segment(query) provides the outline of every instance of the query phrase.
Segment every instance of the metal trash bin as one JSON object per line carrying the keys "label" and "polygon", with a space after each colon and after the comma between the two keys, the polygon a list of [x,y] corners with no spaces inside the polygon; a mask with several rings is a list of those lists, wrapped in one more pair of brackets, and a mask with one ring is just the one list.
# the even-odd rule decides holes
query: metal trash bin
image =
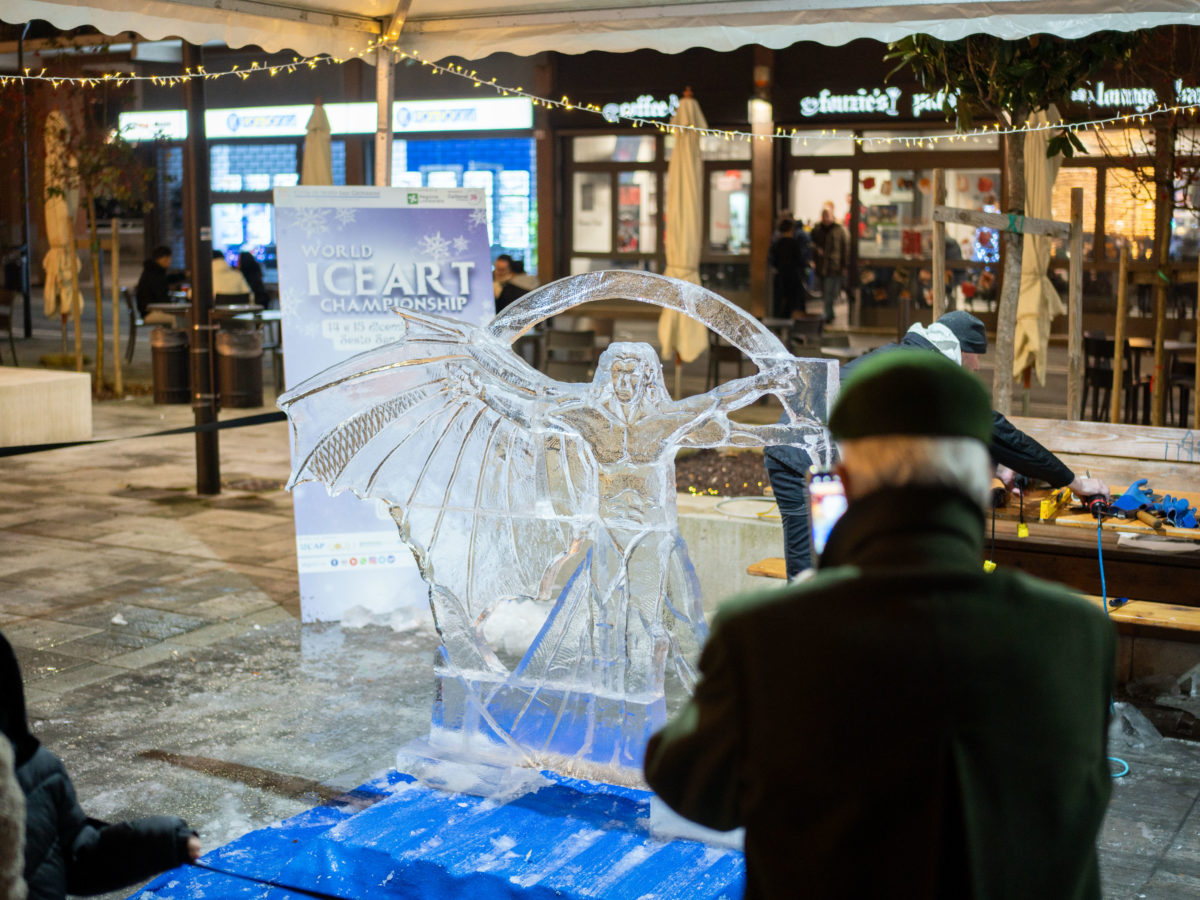
{"label": "metal trash bin", "polygon": [[161,326],[153,329],[150,336],[152,364],[153,402],[157,404],[189,403],[191,399],[189,367],[189,332]]}
{"label": "metal trash bin", "polygon": [[263,403],[263,336],[260,330],[222,330],[216,334],[217,380],[221,408],[261,407]]}

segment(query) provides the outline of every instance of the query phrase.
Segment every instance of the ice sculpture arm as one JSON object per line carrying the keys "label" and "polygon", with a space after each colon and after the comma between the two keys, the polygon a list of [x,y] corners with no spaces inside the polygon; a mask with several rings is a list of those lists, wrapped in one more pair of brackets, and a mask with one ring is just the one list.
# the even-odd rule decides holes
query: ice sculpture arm
{"label": "ice sculpture arm", "polygon": [[535,391],[523,386],[511,385],[501,381],[486,384],[480,370],[464,365],[451,366],[451,373],[459,389],[467,395],[474,396],[498,414],[525,428],[547,428],[558,431],[571,431],[570,427],[555,418],[554,414],[580,405],[579,399],[572,394],[553,392],[550,386],[542,386]]}
{"label": "ice sculpture arm", "polygon": [[764,446],[770,443],[792,443],[796,434],[785,426],[761,426],[757,428],[737,424],[727,419],[727,413],[747,405],[768,392],[777,392],[785,395],[795,392],[802,380],[794,366],[783,364],[760,372],[755,375],[725,383],[704,394],[684,400],[682,405],[694,407],[695,416],[692,426],[680,438],[679,445],[697,447],[734,443],[739,446]]}
{"label": "ice sculpture arm", "polygon": [[742,825],[740,803],[740,770],[743,752],[740,736],[745,733],[741,715],[744,703],[735,666],[720,627],[716,626],[703,651],[699,664],[702,675],[688,704],[668,725],[649,740],[645,757],[645,773],[647,782],[671,808],[687,818],[715,829],[728,830]]}

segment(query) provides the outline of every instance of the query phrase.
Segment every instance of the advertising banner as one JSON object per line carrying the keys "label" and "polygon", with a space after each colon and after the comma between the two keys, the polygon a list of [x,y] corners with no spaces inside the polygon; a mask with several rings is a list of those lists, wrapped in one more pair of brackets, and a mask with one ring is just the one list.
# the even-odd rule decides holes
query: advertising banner
{"label": "advertising banner", "polygon": [[[289,388],[349,357],[397,340],[404,330],[396,309],[438,314],[482,325],[494,315],[485,193],[476,189],[340,187],[292,187],[275,189],[277,247],[286,383]],[[322,484],[305,483],[294,491],[302,621],[399,621],[428,615],[427,591],[385,505],[346,493],[330,498]]]}

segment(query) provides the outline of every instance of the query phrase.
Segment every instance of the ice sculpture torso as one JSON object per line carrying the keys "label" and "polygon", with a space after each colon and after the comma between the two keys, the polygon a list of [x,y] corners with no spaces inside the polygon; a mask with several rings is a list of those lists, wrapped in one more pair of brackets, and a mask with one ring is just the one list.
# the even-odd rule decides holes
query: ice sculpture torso
{"label": "ice sculpture torso", "polygon": [[[437,663],[433,740],[485,756],[500,748],[519,759],[570,771],[573,759],[618,767],[639,765],[647,737],[665,720],[664,677],[668,661],[687,690],[705,630],[698,583],[677,529],[673,459],[678,447],[798,443],[819,460],[829,452],[822,421],[837,390],[837,369],[833,361],[796,359],[757,321],[710,291],[685,282],[637,272],[603,272],[563,279],[528,294],[482,329],[443,318],[406,314],[406,339],[360,355],[303,383],[279,399],[294,424],[294,484],[308,480],[386,501],[430,588],[430,601],[443,643]],[[510,345],[535,324],[584,302],[614,298],[640,300],[693,315],[749,355],[760,372],[682,401],[669,398],[655,351],[646,344],[613,343],[602,353],[591,384],[564,384],[548,378],[513,353]],[[483,625],[501,603],[532,600],[545,608],[545,624],[519,661],[507,666],[483,637]],[[778,395],[792,419],[788,425],[741,426],[726,415],[768,392]]]}

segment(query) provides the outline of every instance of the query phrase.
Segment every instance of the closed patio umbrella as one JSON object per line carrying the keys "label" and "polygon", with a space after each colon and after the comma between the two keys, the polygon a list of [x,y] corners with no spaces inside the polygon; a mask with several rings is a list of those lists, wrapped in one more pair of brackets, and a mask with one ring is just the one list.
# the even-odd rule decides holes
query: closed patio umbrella
{"label": "closed patio umbrella", "polygon": [[[1051,251],[1051,237],[1024,234],[1021,277],[1014,342],[1013,376],[1018,378],[1027,367],[1032,365],[1040,384],[1045,385],[1046,363],[1051,324],[1054,317],[1065,312],[1065,304],[1047,274]],[[1053,185],[1061,162],[1061,155],[1047,160],[1046,149],[1050,135],[1048,131],[1030,131],[1025,134],[1026,216],[1047,219],[1051,218]],[[1033,118],[1035,125],[1058,120],[1058,111],[1052,106],[1050,110],[1037,113]]]}
{"label": "closed patio umbrella", "polygon": [[307,125],[300,183],[308,186],[333,184],[331,152],[331,128],[321,100],[317,99]]}
{"label": "closed patio umbrella", "polygon": [[71,233],[77,201],[74,190],[70,190],[67,175],[70,164],[64,143],[69,125],[60,111],[54,109],[46,118],[44,130],[45,174],[44,207],[46,236],[50,247],[43,259],[45,273],[44,296],[44,309],[47,316],[61,315],[65,317],[82,308],[82,297],[79,292],[77,274],[81,267],[78,257],[72,253]]}
{"label": "closed patio umbrella", "polygon": [[[692,129],[702,129],[708,127],[705,118],[689,87],[685,92],[671,123],[684,128],[675,132],[673,153],[668,165],[666,184],[666,236],[665,241],[666,263],[665,275],[698,284],[703,224],[702,220],[703,204],[702,186],[703,170],[699,144],[701,135]],[[658,331],[663,357],[674,357],[676,365],[676,396],[679,392],[679,369],[681,362],[691,362],[701,355],[708,346],[706,325],[677,311],[668,309],[661,312]]]}

